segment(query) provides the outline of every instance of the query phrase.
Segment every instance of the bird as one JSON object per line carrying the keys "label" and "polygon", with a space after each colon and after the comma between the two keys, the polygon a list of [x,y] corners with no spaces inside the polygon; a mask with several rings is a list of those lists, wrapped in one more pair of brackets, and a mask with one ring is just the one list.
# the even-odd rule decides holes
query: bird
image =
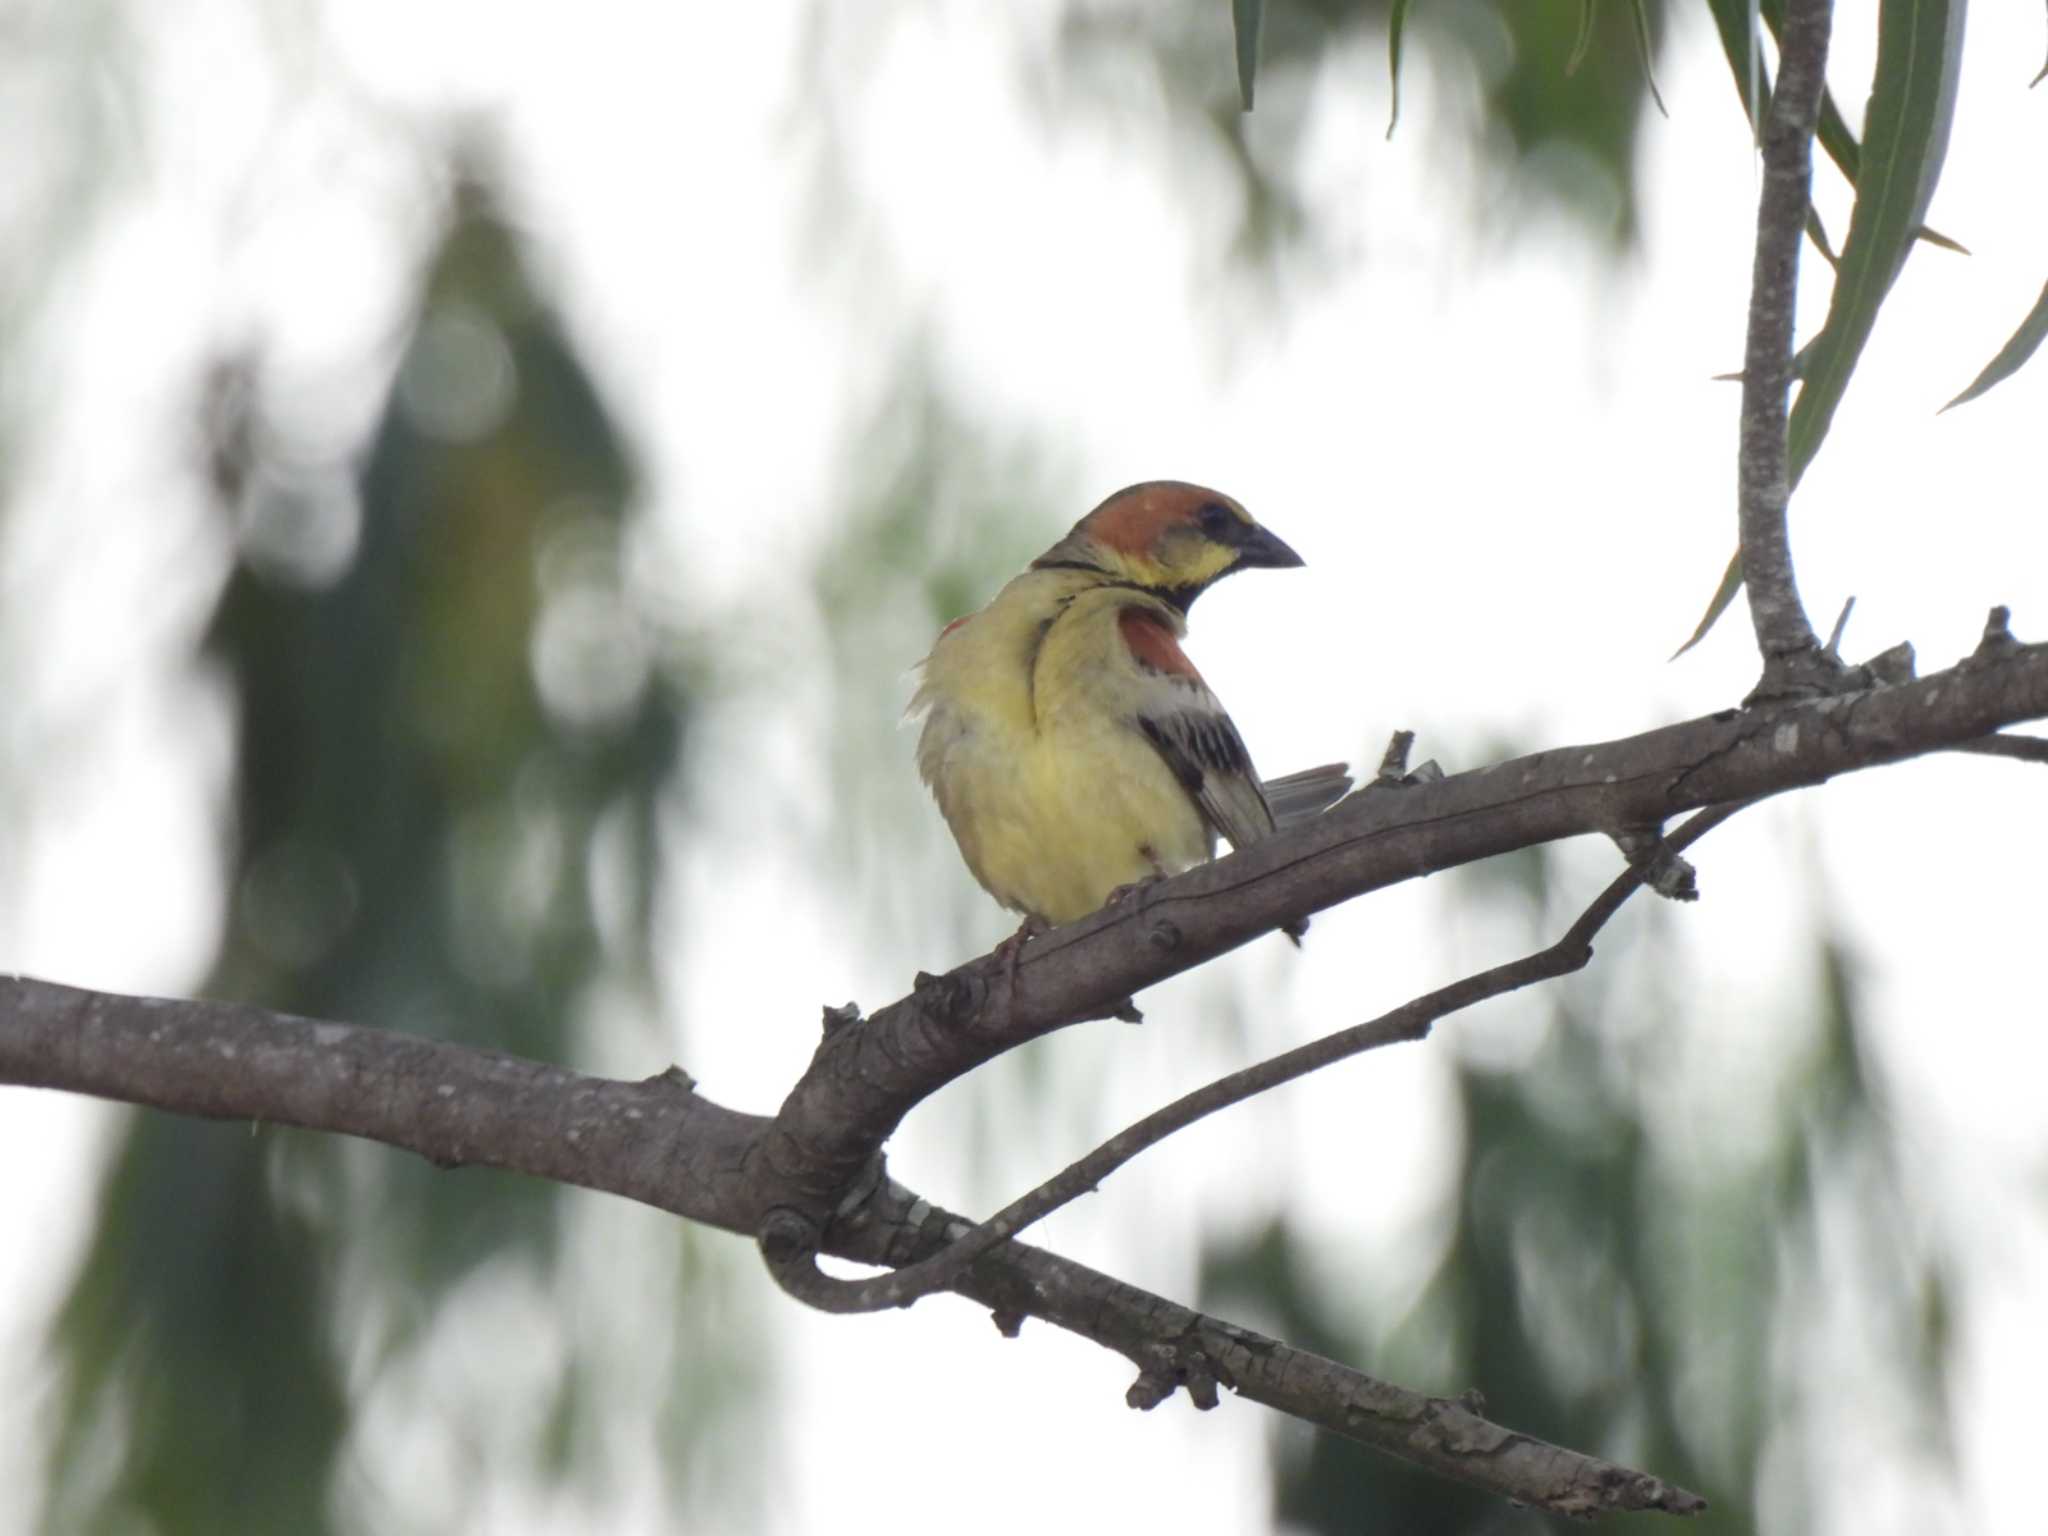
{"label": "bird", "polygon": [[1219,835],[1239,851],[1326,808],[1351,788],[1346,765],[1337,762],[1262,783],[1236,726],[1181,646],[1192,602],[1217,581],[1240,569],[1301,567],[1302,558],[1231,498],[1203,486],[1163,479],[1129,486],[1106,498],[980,610],[946,625],[922,665],[908,716],[922,721],[916,760],[971,874],[998,903],[1023,916],[1014,942],[1089,914],[1114,899],[1212,858]]}

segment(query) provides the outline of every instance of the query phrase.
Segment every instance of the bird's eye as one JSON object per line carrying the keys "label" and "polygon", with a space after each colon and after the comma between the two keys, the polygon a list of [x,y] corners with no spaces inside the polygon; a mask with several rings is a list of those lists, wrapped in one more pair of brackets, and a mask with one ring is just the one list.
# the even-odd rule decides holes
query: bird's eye
{"label": "bird's eye", "polygon": [[1197,515],[1198,525],[1205,536],[1219,543],[1232,543],[1241,530],[1240,520],[1226,507],[1220,503],[1212,502],[1203,506]]}

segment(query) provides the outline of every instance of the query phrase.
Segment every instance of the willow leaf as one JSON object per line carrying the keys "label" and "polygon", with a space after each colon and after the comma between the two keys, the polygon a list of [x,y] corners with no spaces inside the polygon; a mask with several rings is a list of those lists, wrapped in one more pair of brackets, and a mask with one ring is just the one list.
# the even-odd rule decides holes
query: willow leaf
{"label": "willow leaf", "polygon": [[1568,77],[1576,74],[1588,55],[1596,27],[1598,0],[1580,0],[1580,20],[1576,38],[1566,66],[1565,72]]}
{"label": "willow leaf", "polygon": [[1392,101],[1386,139],[1391,140],[1398,122],[1400,107],[1400,83],[1404,30],[1410,0],[1393,0],[1389,17],[1389,64]]}
{"label": "willow leaf", "polygon": [[1914,243],[1939,178],[1953,116],[1966,0],[1881,0],[1877,65],[1868,107],[1856,198],[1828,313],[1788,425],[1788,475],[1794,486],[1818,451],[1885,300]]}
{"label": "willow leaf", "polygon": [[[1860,173],[1861,149],[1830,89],[1824,85],[1817,136],[1823,148],[1853,189]],[[1922,226],[1915,232],[1918,239],[1960,254],[1969,254],[1967,247],[1938,231]],[[1780,36],[1784,0],[1762,0],[1761,13],[1775,40]]]}
{"label": "willow leaf", "polygon": [[2044,285],[2042,293],[2015,333],[1985,367],[1969,387],[1942,407],[1943,411],[1977,398],[2014,373],[2028,361],[2048,336],[2048,285]]}
{"label": "willow leaf", "polygon": [[1262,22],[1263,0],[1232,0],[1238,79],[1243,110],[1248,113],[1253,109],[1255,80],[1260,30]]}
{"label": "willow leaf", "polygon": [[1647,11],[1647,0],[1635,0],[1633,8],[1634,33],[1641,65],[1649,93],[1660,114],[1667,119],[1670,115],[1657,84],[1654,71],[1653,44]]}
{"label": "willow leaf", "polygon": [[1767,109],[1770,92],[1769,77],[1761,58],[1757,0],[1709,0],[1709,7],[1738,93],[1751,126],[1753,142],[1760,139],[1763,112]]}
{"label": "willow leaf", "polygon": [[1743,583],[1740,550],[1730,559],[1720,584],[1692,635],[1672,656],[1673,661],[1698,644],[1727,609]]}

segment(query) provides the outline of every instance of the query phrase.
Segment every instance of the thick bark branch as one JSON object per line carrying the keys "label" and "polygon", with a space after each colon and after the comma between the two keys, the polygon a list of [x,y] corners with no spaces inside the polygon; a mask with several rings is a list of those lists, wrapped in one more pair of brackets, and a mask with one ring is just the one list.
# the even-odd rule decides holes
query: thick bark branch
{"label": "thick bark branch", "polygon": [[2048,739],[2026,735],[1997,734],[1974,741],[1958,744],[1953,750],[1969,754],[2004,757],[2023,762],[2048,765]]}
{"label": "thick bark branch", "polygon": [[[355,1135],[419,1153],[445,1168],[474,1163],[617,1194],[750,1236],[759,1210],[784,1196],[762,1160],[748,1155],[769,1122],[710,1103],[675,1069],[636,1083],[599,1079],[493,1052],[219,1002],[125,997],[0,975],[0,1083],[61,1089],[212,1118],[244,1119]],[[1485,1419],[1473,1404],[1416,1394],[1189,1309],[1043,1251],[1014,1242],[980,1260],[953,1288],[993,1310],[1008,1332],[1033,1315],[1121,1353],[1140,1370],[1129,1401],[1148,1409],[1182,1386],[1200,1406],[1214,1406],[1219,1386],[1409,1461],[1515,1499],[1573,1515],[1639,1508],[1694,1513],[1703,1502],[1661,1480],[1519,1434]],[[868,1263],[903,1264],[941,1247],[966,1224],[889,1182],[834,1232],[833,1252]]]}
{"label": "thick bark branch", "polygon": [[760,1209],[747,1198],[743,1164],[766,1122],[699,1097],[689,1076],[674,1068],[636,1083],[600,1079],[510,1055],[375,1028],[311,1020],[224,1001],[129,997],[0,974],[0,1084],[59,1089],[200,1117],[248,1120],[355,1136],[417,1153],[439,1167],[488,1166],[614,1193],[711,1225],[751,1234]]}

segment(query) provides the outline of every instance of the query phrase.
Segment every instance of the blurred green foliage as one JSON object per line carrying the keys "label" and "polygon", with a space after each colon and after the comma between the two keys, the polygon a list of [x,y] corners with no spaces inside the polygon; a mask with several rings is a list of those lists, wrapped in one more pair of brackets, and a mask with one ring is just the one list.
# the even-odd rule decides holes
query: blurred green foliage
{"label": "blurred green foliage", "polygon": [[[1585,0],[1453,0],[1410,7],[1403,26],[1403,74],[1430,68],[1450,82],[1442,124],[1412,121],[1396,131],[1413,143],[1386,153],[1422,153],[1433,125],[1447,130],[1437,147],[1469,142],[1504,195],[1473,214],[1481,222],[1511,231],[1525,221],[1557,211],[1618,251],[1631,247],[1638,229],[1637,135],[1653,100],[1652,68],[1668,31],[1661,0],[1641,6]],[[1254,270],[1319,244],[1321,231],[1299,181],[1311,88],[1319,72],[1331,69],[1355,91],[1387,90],[1391,0],[1271,0],[1262,11],[1257,112],[1245,115],[1238,97],[1230,7],[1223,4],[1163,7],[1134,0],[1067,9],[1059,69],[1096,111],[1113,112],[1157,81],[1167,105],[1170,133],[1218,152],[1240,194],[1233,254]],[[1477,112],[1459,110],[1465,89],[1477,95]]]}
{"label": "blurred green foliage", "polygon": [[934,879],[913,877],[903,858],[914,846],[956,857],[934,830],[929,802],[916,780],[902,714],[912,692],[910,674],[945,624],[977,609],[1066,528],[1075,495],[1051,454],[970,414],[925,344],[911,343],[882,375],[876,398],[838,447],[840,494],[812,567],[812,592],[830,643],[824,746],[838,794],[824,823],[842,875],[873,880],[858,903],[895,937],[917,943],[961,941],[960,906],[931,900]]}
{"label": "blurred green foliage", "polygon": [[[635,471],[606,409],[476,180],[462,178],[423,281],[417,320],[361,473],[301,460],[266,411],[259,368],[228,359],[204,394],[211,477],[240,549],[205,646],[234,696],[238,724],[225,937],[206,991],[303,1014],[369,1022],[570,1063],[611,1029],[645,1026],[655,1012],[649,956],[658,814],[678,793],[674,770],[692,703],[637,611],[626,544]],[[314,1135],[136,1115],[116,1152],[92,1238],[57,1327],[64,1422],[52,1468],[53,1529],[106,1529],[132,1517],[163,1533],[335,1529],[337,1466],[361,1390],[441,1321],[440,1305],[473,1275],[512,1270],[549,1285],[567,1190],[494,1174],[452,1173]],[[550,1441],[561,1463],[627,1406],[588,1387],[573,1344],[558,1371]],[[670,1392],[729,1397],[738,1378],[687,1371]],[[703,1353],[729,1373],[731,1349]]]}

